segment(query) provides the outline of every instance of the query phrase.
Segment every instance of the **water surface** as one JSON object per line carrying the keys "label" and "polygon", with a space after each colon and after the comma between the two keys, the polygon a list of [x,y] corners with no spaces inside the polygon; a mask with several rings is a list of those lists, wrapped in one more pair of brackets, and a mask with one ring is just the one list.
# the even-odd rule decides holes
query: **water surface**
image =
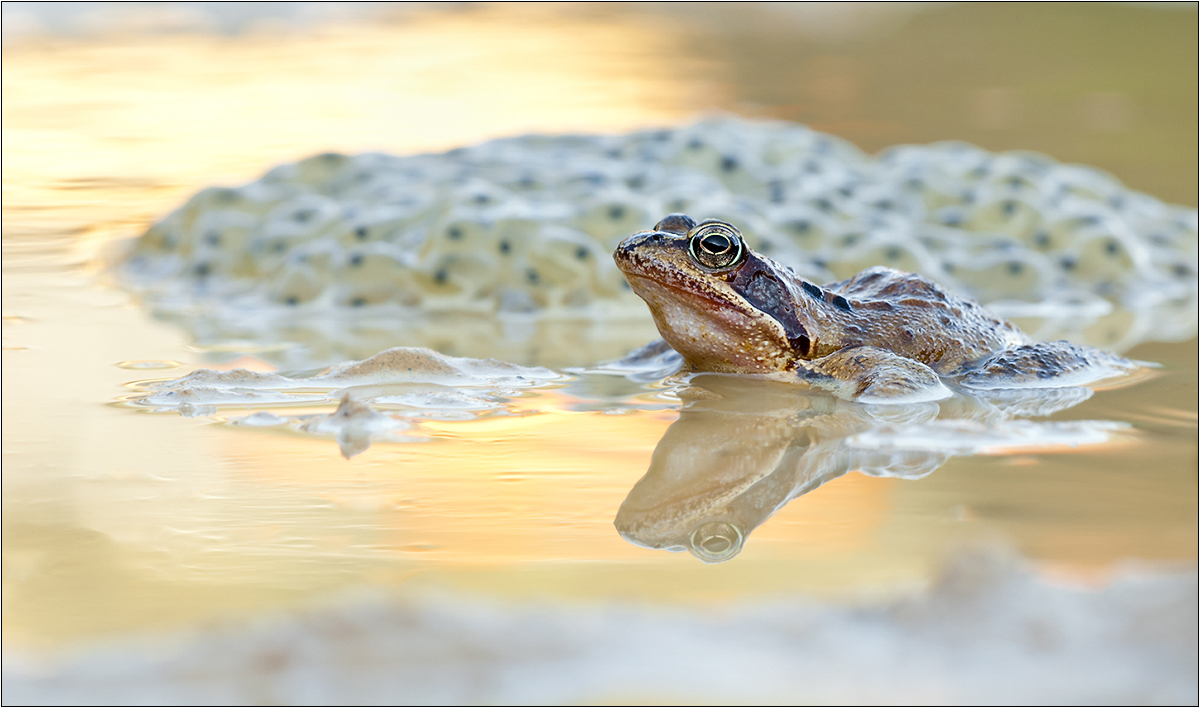
{"label": "water surface", "polygon": [[[853,457],[801,480],[795,461],[756,460],[742,476],[771,498],[718,502],[739,514],[741,552],[724,564],[642,546],[687,544],[640,537],[629,519],[643,499],[687,496],[653,460],[742,441],[696,392],[596,373],[575,373],[500,397],[489,407],[422,419],[403,439],[378,441],[346,460],[335,439],[287,427],[232,424],[260,406],[227,407],[192,417],[130,403],[151,381],[179,378],[197,369],[275,371],[271,353],[233,341],[196,343],[186,330],[151,317],[106,271],[113,248],[203,186],[247,182],[273,164],[326,150],[408,152],[443,149],[517,132],[614,132],[683,122],[715,108],[802,120],[873,149],[900,142],[964,137],[992,149],[1030,148],[1109,169],[1133,188],[1195,207],[1195,48],[1195,13],[1125,7],[1016,9],[972,5],[890,19],[863,35],[814,36],[757,10],[734,22],[630,10],[434,9],[391,22],[225,35],[203,32],[26,38],[4,46],[3,179],[4,650],[75,647],[78,643],[304,606],[360,589],[576,604],[633,602],[708,610],[805,595],[840,601],[924,587],[949,552],[978,542],[1008,545],[1046,576],[1096,586],[1130,567],[1194,567],[1197,555],[1197,342],[1141,344],[1124,355],[1163,364],[1151,377],[1024,420],[1043,429],[1022,446],[1011,434],[884,465]],[[792,400],[761,411],[755,434],[767,436],[779,419],[811,420],[814,403]],[[812,445],[860,434],[853,410],[812,434]],[[271,409],[292,416],[332,414],[338,402],[322,399]],[[562,359],[529,363],[567,368]]]}

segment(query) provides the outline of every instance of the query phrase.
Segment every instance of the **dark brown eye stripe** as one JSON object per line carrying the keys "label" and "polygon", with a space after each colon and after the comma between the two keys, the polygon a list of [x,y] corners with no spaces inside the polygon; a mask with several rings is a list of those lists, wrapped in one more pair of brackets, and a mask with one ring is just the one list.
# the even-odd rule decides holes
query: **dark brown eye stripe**
{"label": "dark brown eye stripe", "polygon": [[730,282],[731,286],[755,308],[779,322],[790,345],[802,357],[808,356],[811,348],[811,341],[804,327],[799,322],[795,312],[795,303],[788,289],[783,285],[772,271],[756,258],[752,257]]}

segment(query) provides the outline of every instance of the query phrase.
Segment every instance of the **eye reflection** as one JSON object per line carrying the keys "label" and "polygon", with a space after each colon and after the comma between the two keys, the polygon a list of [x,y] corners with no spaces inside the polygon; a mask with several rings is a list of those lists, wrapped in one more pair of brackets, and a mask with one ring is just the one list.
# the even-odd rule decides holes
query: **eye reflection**
{"label": "eye reflection", "polygon": [[701,526],[693,532],[688,548],[695,556],[708,563],[722,562],[731,558],[741,551],[745,536],[737,526],[723,521],[712,521]]}

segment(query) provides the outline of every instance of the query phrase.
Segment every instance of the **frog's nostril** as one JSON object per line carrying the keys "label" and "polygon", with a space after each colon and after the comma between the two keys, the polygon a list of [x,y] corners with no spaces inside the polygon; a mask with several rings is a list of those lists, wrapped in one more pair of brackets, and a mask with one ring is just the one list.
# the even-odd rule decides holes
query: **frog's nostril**
{"label": "frog's nostril", "polygon": [[613,254],[614,259],[618,261],[627,260],[632,256],[634,251],[648,242],[655,234],[652,232],[638,232],[626,238],[619,243]]}

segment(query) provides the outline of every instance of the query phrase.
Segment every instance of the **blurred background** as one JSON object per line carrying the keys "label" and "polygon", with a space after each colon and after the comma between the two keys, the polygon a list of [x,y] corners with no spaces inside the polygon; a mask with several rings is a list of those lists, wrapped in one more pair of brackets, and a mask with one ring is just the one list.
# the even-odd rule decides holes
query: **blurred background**
{"label": "blurred background", "polygon": [[1197,203],[1197,12],[1194,4],[899,4],[46,3],[3,3],[4,601],[5,702],[181,701],[201,690],[228,702],[400,701],[499,702],[1060,700],[1064,702],[1186,702],[1195,698],[1196,343],[1143,345],[1127,355],[1166,364],[1147,387],[1108,392],[1069,415],[1126,421],[1131,432],[1102,448],[958,459],[920,482],[845,475],[779,512],[734,563],[715,566],[628,545],[612,529],[613,516],[677,412],[677,402],[652,399],[628,416],[581,411],[554,391],[530,396],[518,417],[438,430],[426,445],[380,446],[348,463],[331,443],[129,410],[119,402],[135,379],[181,375],[201,365],[267,367],[244,352],[205,352],[170,324],[154,320],[107,276],[105,254],[207,185],[247,183],[274,165],[324,151],[426,153],[519,133],[613,133],[691,122],[714,112],[797,121],[874,151],[900,143],[964,140],[995,151],[1025,149],[1107,170],[1131,188],[1194,209]]}

